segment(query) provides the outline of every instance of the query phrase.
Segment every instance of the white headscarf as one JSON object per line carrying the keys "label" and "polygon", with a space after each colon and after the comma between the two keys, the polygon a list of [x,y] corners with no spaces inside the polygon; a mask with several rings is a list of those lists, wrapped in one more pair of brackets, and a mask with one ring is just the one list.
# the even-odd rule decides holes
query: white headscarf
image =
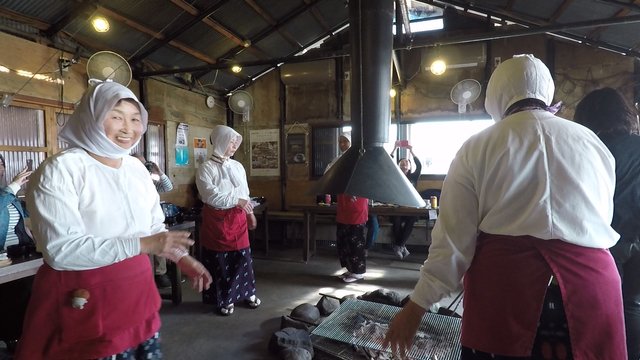
{"label": "white headscarf", "polygon": [[551,103],[554,95],[555,87],[549,70],[543,62],[532,55],[528,54],[526,55],[517,55],[510,59],[503,62],[496,68],[491,77],[487,86],[485,102],[485,109],[496,122],[500,121],[504,116],[505,111],[513,104],[521,100],[529,98],[537,99],[543,101],[548,107]]}
{"label": "white headscarf", "polygon": [[221,125],[216,125],[213,129],[210,135],[210,142],[213,146],[213,153],[212,158],[216,161],[223,162],[229,158],[225,154],[227,149],[229,145],[232,140],[236,140],[237,144],[235,144],[239,147],[242,141],[242,136],[237,132],[233,129],[227,126]]}
{"label": "white headscarf", "polygon": [[131,149],[136,146],[137,142],[130,148],[126,149],[119,146],[110,140],[106,135],[104,128],[104,120],[108,112],[122,99],[133,99],[138,105],[143,125],[143,133],[147,131],[148,113],[131,90],[120,84],[113,82],[103,82],[95,85],[90,85],[83,96],[80,103],[66,124],[60,132],[59,137],[74,147],[80,147],[97,155],[113,159],[118,159],[128,155]]}

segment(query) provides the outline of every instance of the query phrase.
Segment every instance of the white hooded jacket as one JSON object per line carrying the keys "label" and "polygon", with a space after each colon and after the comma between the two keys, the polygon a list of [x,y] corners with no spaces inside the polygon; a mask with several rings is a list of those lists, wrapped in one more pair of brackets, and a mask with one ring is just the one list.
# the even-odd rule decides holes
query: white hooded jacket
{"label": "white hooded jacket", "polygon": [[558,239],[581,246],[596,248],[608,248],[617,242],[618,234],[609,226],[613,213],[613,196],[615,183],[614,160],[609,151],[593,132],[574,122],[558,117],[543,109],[521,111],[505,117],[505,111],[517,101],[528,98],[538,99],[549,105],[553,98],[554,86],[548,68],[540,61],[529,54],[504,61],[494,72],[487,87],[485,107],[497,123],[465,141],[452,163],[443,185],[439,216],[433,231],[429,258],[421,269],[421,277],[411,296],[412,300],[424,308],[428,308],[443,297],[458,289],[463,275],[469,267],[475,252],[477,235],[481,232],[513,236],[528,235],[541,239]]}

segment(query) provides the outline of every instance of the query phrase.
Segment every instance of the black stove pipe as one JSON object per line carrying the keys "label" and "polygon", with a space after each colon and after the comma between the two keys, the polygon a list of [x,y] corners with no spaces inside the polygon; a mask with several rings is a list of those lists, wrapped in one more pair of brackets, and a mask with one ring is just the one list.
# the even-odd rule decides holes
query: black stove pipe
{"label": "black stove pipe", "polygon": [[319,181],[314,191],[316,193],[345,193],[368,198],[377,201],[415,207],[424,207],[425,202],[382,146],[388,141],[388,132],[390,120],[390,104],[389,91],[391,87],[391,63],[393,39],[392,29],[394,12],[392,0],[349,0],[351,60],[351,123],[352,127],[351,140],[352,145]]}

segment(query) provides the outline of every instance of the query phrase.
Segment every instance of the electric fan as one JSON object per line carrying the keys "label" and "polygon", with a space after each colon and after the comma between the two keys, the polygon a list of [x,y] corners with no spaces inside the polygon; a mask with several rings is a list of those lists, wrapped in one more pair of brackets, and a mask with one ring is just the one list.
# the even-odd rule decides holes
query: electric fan
{"label": "electric fan", "polygon": [[253,106],[253,98],[248,92],[241,90],[235,92],[229,97],[228,102],[229,107],[234,113],[242,115],[242,121],[247,123],[250,119],[250,113]]}
{"label": "electric fan", "polygon": [[112,81],[128,86],[132,78],[132,71],[127,61],[121,56],[116,53],[109,51],[99,51],[90,57],[87,63],[87,74],[90,80],[95,79],[102,81]]}
{"label": "electric fan", "polygon": [[464,79],[453,86],[453,87],[450,93],[451,100],[458,105],[458,113],[466,113],[466,106],[474,101],[479,97],[481,90],[481,84],[477,81],[473,79]]}

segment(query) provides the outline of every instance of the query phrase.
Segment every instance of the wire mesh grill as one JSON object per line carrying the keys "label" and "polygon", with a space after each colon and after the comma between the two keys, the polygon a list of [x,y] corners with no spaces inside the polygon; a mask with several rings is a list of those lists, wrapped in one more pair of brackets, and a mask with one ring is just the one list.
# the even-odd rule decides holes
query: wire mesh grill
{"label": "wire mesh grill", "polygon": [[[400,311],[398,307],[354,299],[350,299],[345,302],[312,332],[312,338],[315,346],[332,354],[340,354],[338,347],[344,347],[345,343],[355,348],[359,347],[367,350],[382,351],[382,343],[389,323],[396,313]],[[437,314],[427,313],[423,318],[411,349],[408,354],[408,359],[421,360],[452,360],[460,358],[460,343],[461,319]],[[325,341],[317,337],[322,337],[338,341],[340,343]]]}

